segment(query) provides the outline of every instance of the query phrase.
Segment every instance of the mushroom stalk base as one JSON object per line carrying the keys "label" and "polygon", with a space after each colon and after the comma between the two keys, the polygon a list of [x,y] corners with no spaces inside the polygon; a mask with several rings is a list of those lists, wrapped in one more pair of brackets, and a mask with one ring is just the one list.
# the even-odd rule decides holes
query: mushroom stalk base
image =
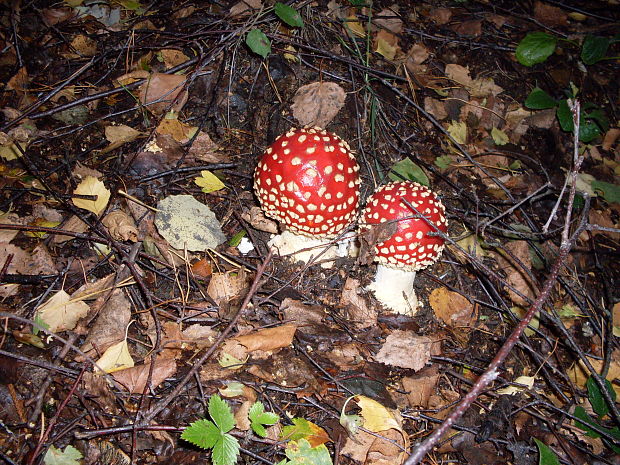
{"label": "mushroom stalk base", "polygon": [[419,303],[413,286],[416,275],[416,271],[406,271],[389,267],[379,264],[377,270],[374,280],[366,289],[372,291],[379,302],[394,313],[403,314],[412,316],[417,313]]}
{"label": "mushroom stalk base", "polygon": [[295,234],[285,230],[282,234],[273,236],[268,243],[268,246],[276,251],[280,256],[289,256],[292,260],[307,263],[314,258],[316,258],[316,263],[321,263],[322,268],[331,268],[337,256],[337,248],[330,239],[317,239]]}

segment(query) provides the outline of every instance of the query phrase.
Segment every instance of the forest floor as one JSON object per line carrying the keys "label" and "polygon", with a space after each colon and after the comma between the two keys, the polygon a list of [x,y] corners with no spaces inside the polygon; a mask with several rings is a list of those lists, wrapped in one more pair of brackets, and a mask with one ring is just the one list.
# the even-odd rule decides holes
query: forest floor
{"label": "forest floor", "polygon": [[[620,390],[620,128],[619,6],[617,1],[448,1],[394,2],[353,0],[275,2],[141,2],[134,0],[41,2],[16,0],[0,4],[0,450],[0,463],[13,464],[361,464],[442,463],[535,465],[620,464],[620,415],[615,393]],[[356,254],[304,263],[269,251],[268,239],[284,227],[261,212],[252,177],[260,157],[278,136],[293,128],[316,126],[331,131],[348,143],[359,166],[360,208],[378,187],[391,181],[413,181],[430,187],[443,203],[448,226],[442,258],[418,273],[414,286],[420,304],[398,314],[383,306],[367,287],[374,277],[377,236]],[[449,427],[439,440],[420,444],[442,425]],[[471,389],[482,391],[466,404],[459,404]],[[443,423],[456,408],[459,414],[454,424]],[[517,324],[533,317],[521,335]],[[346,229],[358,233],[355,220]]]}

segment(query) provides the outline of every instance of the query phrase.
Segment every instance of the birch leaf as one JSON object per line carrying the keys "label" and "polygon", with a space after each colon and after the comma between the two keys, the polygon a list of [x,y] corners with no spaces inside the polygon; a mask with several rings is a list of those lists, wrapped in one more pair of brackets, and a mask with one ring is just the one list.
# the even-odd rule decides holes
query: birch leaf
{"label": "birch leaf", "polygon": [[96,195],[97,199],[93,200],[78,198],[73,198],[72,201],[75,206],[85,209],[99,215],[105,210],[110,198],[110,191],[105,186],[103,182],[91,176],[87,176],[76,188],[73,193],[80,195]]}

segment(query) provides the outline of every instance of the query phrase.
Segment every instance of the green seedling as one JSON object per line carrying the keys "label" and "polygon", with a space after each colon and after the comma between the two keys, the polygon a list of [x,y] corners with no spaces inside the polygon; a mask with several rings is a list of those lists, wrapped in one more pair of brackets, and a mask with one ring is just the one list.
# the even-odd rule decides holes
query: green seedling
{"label": "green seedling", "polygon": [[[251,51],[265,58],[271,53],[271,42],[261,29],[257,28],[254,28],[247,33],[245,42]],[[303,20],[299,12],[293,8],[281,2],[277,2],[274,6],[274,11],[277,17],[288,26],[300,28],[304,26]]]}

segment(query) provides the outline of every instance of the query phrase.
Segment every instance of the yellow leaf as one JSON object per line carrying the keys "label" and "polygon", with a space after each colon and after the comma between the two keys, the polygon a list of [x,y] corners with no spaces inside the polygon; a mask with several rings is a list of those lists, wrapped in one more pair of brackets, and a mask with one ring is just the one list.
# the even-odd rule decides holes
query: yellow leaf
{"label": "yellow leaf", "polygon": [[194,181],[197,185],[201,187],[204,193],[209,193],[223,189],[226,187],[219,178],[212,173],[212,172],[204,169],[201,173],[201,177],[196,177]]}
{"label": "yellow leaf", "polygon": [[170,135],[177,141],[181,143],[186,143],[192,138],[198,129],[198,127],[188,125],[175,118],[179,115],[173,112],[169,112],[164,119],[162,119],[156,130],[157,133],[164,135]]}
{"label": "yellow leaf", "polygon": [[[59,225],[61,223],[57,221],[49,221],[42,218],[37,218],[34,222],[30,224],[31,226],[42,227],[46,227],[53,228]],[[29,236],[27,237],[44,238],[47,236],[47,232],[29,231],[24,231],[24,235]]]}
{"label": "yellow leaf", "polygon": [[97,368],[106,372],[106,373],[110,373],[124,369],[134,367],[134,362],[129,352],[126,338],[124,340],[109,347],[97,362]]}
{"label": "yellow leaf", "polygon": [[394,416],[391,411],[378,402],[363,395],[358,395],[355,398],[361,410],[361,416],[363,417],[364,421],[363,427],[373,432],[385,431],[391,429],[402,431],[401,427]]}
{"label": "yellow leaf", "polygon": [[344,24],[346,29],[355,36],[362,38],[366,37],[366,32],[363,26],[357,20],[356,16],[349,16],[346,20]]}
{"label": "yellow leaf", "polygon": [[20,157],[22,153],[17,146],[18,143],[24,152],[26,148],[26,145],[22,143],[15,142],[5,145],[0,145],[0,157],[8,161],[16,159]]}
{"label": "yellow leaf", "polygon": [[296,49],[293,46],[289,45],[284,49],[288,52],[285,52],[283,56],[288,62],[297,63],[299,60],[295,53],[297,53]]}
{"label": "yellow leaf", "polygon": [[520,376],[513,381],[516,383],[521,384],[527,386],[527,388],[519,386],[512,385],[498,390],[497,393],[501,395],[512,395],[532,388],[534,384],[535,377],[524,376]]}
{"label": "yellow leaf", "polygon": [[97,195],[97,200],[92,200],[77,198],[73,198],[72,201],[75,206],[85,209],[99,215],[104,211],[110,198],[110,191],[105,186],[103,182],[92,176],[87,176],[77,187],[74,191],[74,194],[83,195]]}
{"label": "yellow leaf", "polygon": [[[539,313],[536,313],[530,321],[528,325],[524,331],[525,335],[529,337],[533,336],[535,334],[535,330],[539,328],[540,324],[540,320]],[[524,317],[527,311],[521,307],[515,306],[510,308],[511,312],[520,318]]]}
{"label": "yellow leaf", "polygon": [[452,121],[447,128],[448,133],[454,138],[457,143],[461,144],[465,144],[467,141],[467,127],[466,123],[462,122]]}
{"label": "yellow leaf", "polygon": [[[579,363],[575,363],[567,370],[567,374],[572,381],[581,389],[585,388],[586,382],[590,374],[584,363],[580,359]],[[611,382],[620,376],[620,350],[617,349],[612,352],[611,361],[607,375],[607,379]],[[597,373],[601,372],[605,361],[588,357],[588,360]],[[620,386],[613,384],[613,388],[617,395],[620,396]]]}
{"label": "yellow leaf", "polygon": [[89,310],[89,306],[84,302],[80,300],[72,301],[69,295],[64,290],[60,290],[36,309],[38,319],[47,325],[49,330],[53,332],[57,332],[74,329],[79,319],[85,316]]}
{"label": "yellow leaf", "polygon": [[246,357],[245,362],[225,352],[222,352],[218,361],[219,365],[223,368],[227,368],[234,369],[240,368],[248,360],[249,356]]}
{"label": "yellow leaf", "polygon": [[496,145],[505,145],[509,142],[509,138],[508,137],[504,131],[495,127],[493,127],[491,133],[491,135]]}

